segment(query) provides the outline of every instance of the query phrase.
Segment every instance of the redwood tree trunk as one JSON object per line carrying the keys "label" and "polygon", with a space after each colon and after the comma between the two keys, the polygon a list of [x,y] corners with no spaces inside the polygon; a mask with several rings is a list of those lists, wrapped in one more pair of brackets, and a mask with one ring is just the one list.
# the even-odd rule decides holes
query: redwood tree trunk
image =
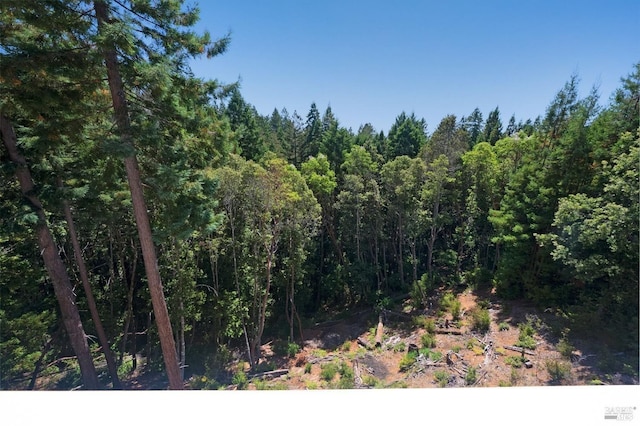
{"label": "redwood tree trunk", "polygon": [[[124,163],[131,194],[134,214],[152,303],[170,389],[183,389],[176,348],[160,276],[155,248],[152,238],[152,233],[143,192],[142,183],[131,137],[130,121],[123,83],[119,70],[116,51],[114,46],[107,46],[103,51],[116,122],[122,145],[131,148],[132,154],[124,158]],[[102,1],[93,1],[99,30],[103,34],[103,27],[109,19],[107,5]]]}
{"label": "redwood tree trunk", "polygon": [[[84,260],[82,256],[81,249],[72,215],[71,209],[68,201],[63,199],[63,208],[68,227],[76,262],[83,286],[86,295],[88,307],[95,326],[99,341],[102,347],[114,389],[123,389],[117,374],[117,369],[110,346],[99,315],[97,307],[89,281],[87,269]],[[58,186],[62,188],[62,183],[59,178]]]}
{"label": "redwood tree trunk", "polygon": [[58,248],[48,227],[42,204],[35,194],[33,181],[25,159],[18,151],[16,134],[9,120],[4,116],[0,115],[0,134],[4,145],[8,152],[9,158],[16,167],[15,171],[22,193],[36,213],[39,219],[36,228],[37,239],[48,275],[51,280],[59,306],[64,326],[70,340],[71,345],[77,357],[85,389],[99,389],[99,384],[97,375],[78,310],[69,277],[64,264],[59,255]]}

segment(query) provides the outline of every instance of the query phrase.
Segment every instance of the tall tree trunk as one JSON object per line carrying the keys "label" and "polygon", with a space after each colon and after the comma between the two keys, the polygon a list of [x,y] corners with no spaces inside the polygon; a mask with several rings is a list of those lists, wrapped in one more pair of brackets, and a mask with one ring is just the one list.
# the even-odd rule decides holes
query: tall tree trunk
{"label": "tall tree trunk", "polygon": [[[130,276],[127,280],[126,273],[122,273],[125,279],[129,284],[127,295],[127,302],[125,323],[123,331],[123,336],[121,345],[121,349],[119,361],[119,364],[122,364],[124,355],[126,351],[126,347],[128,339],[131,323],[134,318],[133,307],[133,299],[135,288],[135,278],[138,256],[137,248],[132,239],[133,259]],[[135,346],[136,333],[135,335],[136,330],[134,326],[133,335],[133,341]],[[123,266],[123,271],[127,271],[124,267],[124,260],[120,259]],[[132,353],[135,359],[135,352]]]}
{"label": "tall tree trunk", "polygon": [[68,273],[60,256],[55,242],[47,224],[47,220],[41,203],[35,194],[33,181],[25,159],[18,151],[16,134],[8,118],[0,114],[0,135],[4,145],[8,152],[9,158],[15,165],[15,174],[19,182],[22,194],[30,204],[38,216],[38,222],[36,226],[37,239],[48,275],[51,280],[60,309],[62,320],[70,340],[71,345],[77,357],[85,389],[99,389],[99,384],[97,375],[77,306]]}
{"label": "tall tree trunk", "polygon": [[[137,228],[157,327],[168,380],[170,388],[176,390],[183,388],[177,354],[167,307],[158,266],[157,258],[147,211],[137,159],[134,153],[124,158],[124,163],[131,194],[134,214]],[[119,70],[116,51],[114,46],[105,46],[103,52],[116,122],[122,145],[134,151],[131,135],[130,122],[123,83]],[[105,33],[104,26],[109,19],[107,5],[102,1],[94,1],[94,8],[100,33]]]}
{"label": "tall tree trunk", "polygon": [[[123,389],[118,376],[117,369],[110,346],[99,315],[97,307],[90,284],[87,269],[82,254],[69,202],[64,198],[62,202],[65,218],[68,228],[76,262],[87,300],[88,307],[98,336],[99,341],[103,349],[110,376],[111,376],[114,389]],[[63,188],[62,180],[58,177],[58,187]]]}

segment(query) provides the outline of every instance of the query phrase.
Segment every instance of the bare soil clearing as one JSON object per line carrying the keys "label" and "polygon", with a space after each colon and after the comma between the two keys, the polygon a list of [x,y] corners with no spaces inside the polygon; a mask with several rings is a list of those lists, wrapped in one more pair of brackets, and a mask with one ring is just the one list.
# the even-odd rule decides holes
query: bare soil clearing
{"label": "bare soil clearing", "polygon": [[[501,302],[490,292],[476,292],[468,289],[454,296],[459,303],[459,317],[455,319],[450,311],[439,309],[439,298],[434,298],[427,308],[416,310],[405,302],[383,311],[379,315],[371,309],[354,313],[347,319],[324,322],[303,331],[304,337],[299,352],[290,357],[274,354],[274,341],[262,346],[262,357],[258,370],[250,370],[247,363],[238,360],[229,367],[227,377],[238,371],[244,371],[246,379],[241,387],[228,379],[223,389],[288,389],[293,390],[351,388],[361,389],[378,388],[494,387],[503,386],[596,385],[638,384],[637,351],[615,352],[607,348],[607,335],[600,338],[573,336],[569,339],[570,349],[561,347],[560,340],[564,323],[560,316],[548,310],[542,311],[522,301]],[[123,383],[126,389],[147,390],[168,388],[166,377],[161,372],[146,372],[140,367]],[[487,332],[478,332],[474,327],[474,312],[480,309],[488,311],[490,321]],[[519,346],[520,330],[526,323],[533,332],[531,346],[523,351]],[[202,389],[200,381],[209,380],[205,376],[194,374],[184,380],[186,389]],[[376,344],[377,326],[380,318],[384,326],[380,344]],[[432,347],[425,349],[424,334],[429,334],[436,340]],[[325,370],[332,364],[337,372],[329,379]],[[144,366],[144,359],[139,359],[138,366]]]}
{"label": "bare soil clearing", "polygon": [[[382,388],[403,387],[410,388],[575,385],[638,384],[637,374],[606,374],[598,368],[602,355],[597,352],[599,345],[594,342],[590,345],[584,344],[563,355],[558,346],[558,318],[552,312],[542,312],[522,302],[499,303],[491,293],[480,295],[470,290],[458,294],[461,316],[456,322],[449,312],[439,312],[434,308],[416,311],[405,305],[400,306],[400,310],[383,312],[384,334],[381,346],[374,347],[377,319],[373,313],[356,315],[349,320],[319,325],[306,331],[304,345],[298,354],[291,358],[275,356],[266,344],[264,362],[287,372],[267,381],[261,380],[261,389],[329,389],[343,386],[338,373],[330,381],[323,377],[322,366],[328,364],[345,365],[352,370],[354,377],[351,388]],[[427,332],[414,318],[419,316],[432,320],[436,325],[434,332],[436,345],[428,351],[429,355],[418,355],[414,363],[405,369],[400,367],[409,350],[422,348],[421,337]],[[535,330],[533,337],[536,347],[523,351],[517,345],[520,334],[519,324],[530,324]],[[480,333],[473,329],[473,311],[482,308],[487,309],[491,320],[488,332]],[[247,389],[257,389],[256,384],[250,381]]]}

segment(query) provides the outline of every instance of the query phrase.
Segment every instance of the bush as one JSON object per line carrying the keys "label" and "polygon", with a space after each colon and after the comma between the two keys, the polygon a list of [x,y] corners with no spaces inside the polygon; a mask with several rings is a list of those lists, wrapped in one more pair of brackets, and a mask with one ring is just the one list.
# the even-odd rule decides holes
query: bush
{"label": "bush", "polygon": [[442,297],[440,301],[440,310],[445,311],[450,311],[455,301],[457,300],[455,295],[452,293],[445,293]]}
{"label": "bush", "polygon": [[293,357],[301,350],[300,345],[294,342],[289,342],[279,341],[273,344],[273,351],[276,355],[283,356]]}
{"label": "bush", "polygon": [[198,375],[194,375],[190,383],[191,388],[197,390],[215,390],[220,388],[221,386],[216,380],[208,377],[204,375],[200,376]]}
{"label": "bush", "polygon": [[355,387],[355,375],[352,367],[349,366],[346,362],[342,362],[339,369],[340,377],[341,375],[338,385],[338,389],[351,389]]}
{"label": "bush", "polygon": [[395,352],[403,352],[406,350],[406,346],[405,342],[401,342],[403,341],[396,343],[391,349]]}
{"label": "bush", "polygon": [[452,317],[454,321],[458,320],[460,318],[461,308],[461,303],[460,301],[456,299],[451,303],[450,310]]}
{"label": "bush", "polygon": [[419,308],[424,306],[428,296],[435,286],[435,282],[434,278],[425,273],[422,276],[419,281],[413,281],[410,294],[412,306],[415,308]]}
{"label": "bush", "polygon": [[436,345],[436,340],[434,335],[432,334],[426,333],[421,336],[421,342],[423,347],[426,348],[434,348]]}
{"label": "bush", "polygon": [[475,383],[477,379],[477,372],[475,367],[470,366],[465,376],[465,382],[469,385],[471,385]]}
{"label": "bush", "polygon": [[535,330],[530,321],[526,323],[521,323],[519,326],[520,331],[519,334],[519,338],[516,343],[516,347],[517,346],[527,349],[535,349],[537,345],[533,336],[535,334]]}
{"label": "bush", "polygon": [[447,384],[449,379],[449,375],[446,370],[438,370],[434,372],[434,377],[440,387],[445,387]]}
{"label": "bush", "polygon": [[555,360],[548,360],[545,364],[548,372],[552,381],[558,382],[563,380],[570,375],[570,366],[566,363]]}
{"label": "bush", "polygon": [[509,326],[506,322],[502,322],[498,325],[499,331],[504,331],[509,330],[510,327]]}
{"label": "bush", "polygon": [[245,372],[240,370],[234,374],[232,381],[233,384],[237,386],[237,389],[241,390],[246,388],[248,384],[248,380]]}
{"label": "bush", "polygon": [[423,315],[419,315],[421,316],[414,317],[412,321],[415,326],[422,328],[429,333],[434,333],[435,331],[436,325],[434,320]]}
{"label": "bush", "polygon": [[416,361],[417,357],[417,353],[412,351],[406,353],[403,357],[400,362],[399,369],[402,372],[407,371]]}
{"label": "bush", "polygon": [[338,371],[338,366],[334,363],[329,363],[321,365],[321,370],[320,375],[321,379],[322,379],[328,382],[332,381]]}
{"label": "bush", "polygon": [[312,369],[312,365],[311,363],[307,363],[304,368],[304,373],[306,374],[310,374]]}
{"label": "bush", "polygon": [[523,358],[520,356],[509,356],[505,359],[505,363],[515,368],[520,368],[523,366],[524,362]]}
{"label": "bush", "polygon": [[443,359],[442,358],[443,356],[441,352],[436,351],[432,351],[429,353],[429,357],[432,361],[437,362],[438,362]]}
{"label": "bush", "polygon": [[477,331],[481,332],[485,332],[489,331],[490,327],[491,320],[489,312],[487,309],[481,309],[475,309],[472,313],[472,328]]}
{"label": "bush", "polygon": [[556,348],[564,358],[570,359],[572,354],[575,349],[575,347],[569,343],[567,339],[565,338],[561,338],[556,346]]}
{"label": "bush", "polygon": [[381,387],[381,381],[374,376],[368,375],[363,378],[363,384],[368,387],[378,388]]}

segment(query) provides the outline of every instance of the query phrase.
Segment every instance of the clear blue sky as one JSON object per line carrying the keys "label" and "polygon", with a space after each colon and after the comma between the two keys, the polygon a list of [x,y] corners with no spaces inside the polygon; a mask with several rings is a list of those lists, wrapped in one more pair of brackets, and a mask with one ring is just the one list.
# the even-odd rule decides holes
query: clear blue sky
{"label": "clear blue sky", "polygon": [[337,0],[316,1],[292,0],[254,1],[242,0],[222,1],[200,0],[201,21],[196,28],[208,30],[215,38],[231,32],[231,43],[226,53],[213,59],[195,61],[191,67],[197,76],[229,83],[240,80],[242,96],[264,116],[285,107],[305,118],[313,101],[322,114],[329,104],[341,125],[356,131],[362,123],[371,123],[377,131],[387,132],[398,115],[404,111],[425,119],[431,134],[446,114],[468,115],[478,106],[485,117],[498,105],[505,126],[513,113],[519,121],[542,115],[555,94],[574,73],[579,74],[581,94],[585,95],[593,85],[598,85],[603,105],[640,59],[640,1],[634,0],[525,0],[359,1]]}

